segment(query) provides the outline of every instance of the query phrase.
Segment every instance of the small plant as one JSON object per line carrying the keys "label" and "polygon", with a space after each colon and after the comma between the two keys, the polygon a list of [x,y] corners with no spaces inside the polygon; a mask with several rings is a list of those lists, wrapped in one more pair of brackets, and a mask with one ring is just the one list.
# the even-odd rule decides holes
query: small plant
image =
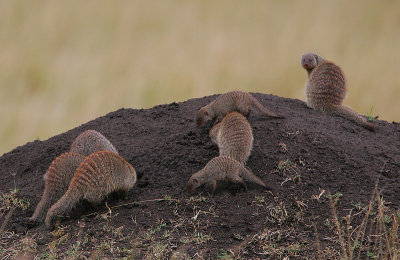
{"label": "small plant", "polygon": [[265,197],[263,196],[257,196],[256,194],[255,199],[252,203],[253,204],[254,204],[259,207],[262,207],[264,203],[265,199]]}
{"label": "small plant", "polygon": [[324,224],[324,225],[330,229],[332,228],[332,225],[329,219],[325,219]]}
{"label": "small plant", "polygon": [[193,235],[193,241],[197,243],[198,244],[205,243],[210,240],[211,240],[211,236],[207,234],[204,234],[200,232],[195,232]]}
{"label": "small plant", "polygon": [[300,183],[301,181],[302,175],[298,173],[292,178],[292,179],[294,183]]}
{"label": "small plant", "polygon": [[237,233],[238,234],[235,234],[233,235],[234,239],[241,241],[244,240],[244,237],[241,235]]}
{"label": "small plant", "polygon": [[234,259],[225,251],[220,251],[222,252],[218,252],[216,256],[217,259]]}
{"label": "small plant", "polygon": [[267,222],[274,224],[282,225],[288,218],[288,214],[285,206],[282,201],[280,204],[275,206],[276,207],[269,208],[269,216],[266,217]]}
{"label": "small plant", "polygon": [[362,210],[363,208],[361,204],[361,202],[357,203],[353,203],[352,206],[357,210]]}
{"label": "small plant", "polygon": [[372,107],[371,105],[370,111],[366,113],[367,119],[369,121],[375,121],[376,118],[372,116],[373,105]]}
{"label": "small plant", "polygon": [[193,242],[196,244],[201,244],[206,243],[210,240],[212,240],[212,238],[210,235],[201,233],[202,232],[195,232],[191,235],[193,236],[185,237],[181,238],[180,241],[181,242],[185,244],[188,244]]}
{"label": "small plant", "polygon": [[169,244],[164,244],[159,242],[155,245],[151,247],[150,246],[150,251],[147,255],[146,259],[166,259],[169,257],[167,257],[171,250],[171,248],[167,245]]}
{"label": "small plant", "polygon": [[281,142],[280,141],[279,145],[281,152],[286,153],[288,150],[287,145],[285,143]]}
{"label": "small plant", "polygon": [[0,196],[0,202],[1,206],[0,207],[0,214],[10,210],[12,208],[22,208],[20,209],[25,210],[30,206],[30,202],[26,200],[15,197],[19,190],[15,188],[8,193],[1,195]]}
{"label": "small plant", "polygon": [[202,202],[206,202],[207,200],[207,198],[203,196],[201,195],[203,194],[198,194],[200,195],[190,196],[187,200],[186,198],[186,203],[190,204],[191,203]]}
{"label": "small plant", "polygon": [[278,164],[277,168],[278,172],[283,173],[289,169],[293,166],[293,162],[291,162],[291,161],[287,159],[283,161],[279,161]]}
{"label": "small plant", "polygon": [[329,200],[333,202],[334,205],[336,205],[336,204],[343,195],[342,193],[338,192],[334,193],[336,194],[327,194],[326,196]]}

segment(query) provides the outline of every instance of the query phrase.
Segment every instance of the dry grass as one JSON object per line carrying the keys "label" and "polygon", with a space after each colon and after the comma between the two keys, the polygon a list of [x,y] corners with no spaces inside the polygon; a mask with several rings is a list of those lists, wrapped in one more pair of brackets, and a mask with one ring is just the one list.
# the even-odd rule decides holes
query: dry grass
{"label": "dry grass", "polygon": [[[340,245],[341,251],[341,259],[364,259],[368,258],[375,259],[398,259],[400,252],[399,227],[399,212],[387,207],[380,193],[375,189],[373,195],[369,204],[363,208],[356,208],[342,218],[339,217],[334,203],[331,197],[330,202],[337,237],[337,241]],[[361,224],[355,226],[355,219],[362,217]],[[318,253],[321,258],[322,251],[318,246]]]}
{"label": "dry grass", "polygon": [[373,113],[383,119],[399,121],[400,104],[397,100],[400,90],[400,79],[397,74],[400,63],[400,3],[396,1],[298,1],[294,2],[268,1],[235,2],[227,1],[160,1],[156,2],[140,1],[123,1],[111,3],[103,0],[77,3],[67,1],[61,2],[47,0],[34,2],[12,1],[1,1],[0,6],[0,98],[1,105],[0,153],[8,151],[16,146],[35,139],[45,139],[121,107],[141,108],[236,89],[276,94],[281,96],[304,99],[303,86],[307,75],[299,65],[299,56],[306,51],[316,51],[342,66],[348,78],[349,94],[345,103],[365,115],[373,105]]}

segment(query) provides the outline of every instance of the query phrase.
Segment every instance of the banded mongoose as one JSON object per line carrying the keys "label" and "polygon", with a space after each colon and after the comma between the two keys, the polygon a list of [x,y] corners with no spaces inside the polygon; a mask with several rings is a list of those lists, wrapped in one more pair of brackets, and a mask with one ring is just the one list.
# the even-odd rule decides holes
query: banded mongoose
{"label": "banded mongoose", "polygon": [[60,214],[68,213],[82,198],[95,205],[99,203],[109,194],[116,191],[125,194],[133,187],[137,179],[136,172],[132,165],[116,153],[108,151],[99,151],[92,154],[85,158],[76,171],[65,194],[49,209],[45,221],[46,226],[50,228],[52,227],[54,218]]}
{"label": "banded mongoose", "polygon": [[77,137],[76,137],[71,146],[70,151],[81,154],[87,156],[93,153],[98,151],[105,150],[111,151],[118,154],[118,152],[109,140],[96,130],[87,130],[83,132]]}
{"label": "banded mongoose", "polygon": [[216,119],[220,117],[221,119],[227,114],[234,111],[239,112],[246,116],[250,114],[250,108],[256,110],[260,113],[272,117],[279,118],[283,118],[283,117],[267,109],[262,105],[261,105],[257,99],[247,92],[239,91],[233,91],[222,94],[213,101],[207,105],[203,107],[198,111],[196,119],[197,126],[203,126],[207,121]]}
{"label": "banded mongoose", "polygon": [[245,164],[251,152],[253,144],[253,138],[252,129],[249,123],[245,117],[241,114],[237,112],[231,112],[224,117],[222,121],[213,127],[210,131],[210,135],[212,142],[218,146],[220,156],[229,156],[233,158],[239,162]]}
{"label": "banded mongoose", "polygon": [[217,181],[229,181],[242,184],[247,191],[247,186],[245,180],[253,182],[262,186],[267,187],[262,180],[255,175],[250,171],[242,164],[231,157],[227,156],[219,156],[210,160],[203,169],[193,174],[190,178],[187,185],[188,192],[193,192],[197,188],[205,184],[211,187],[213,192],[215,191]]}
{"label": "banded mongoose", "polygon": [[85,156],[75,153],[71,153],[67,152],[62,154],[55,159],[53,161],[44,175],[45,184],[45,188],[41,200],[37,206],[33,215],[29,220],[29,224],[34,224],[39,221],[43,221],[48,209],[65,193],[74,174],[80,163],[84,161]]}
{"label": "banded mongoose", "polygon": [[308,78],[306,85],[307,105],[316,110],[343,117],[352,121],[362,126],[371,131],[375,131],[375,126],[349,107],[342,106],[342,103],[346,94],[346,83],[344,74],[340,67],[329,61],[326,61],[320,56],[315,53],[307,53],[302,55],[301,60],[301,65],[308,73]]}

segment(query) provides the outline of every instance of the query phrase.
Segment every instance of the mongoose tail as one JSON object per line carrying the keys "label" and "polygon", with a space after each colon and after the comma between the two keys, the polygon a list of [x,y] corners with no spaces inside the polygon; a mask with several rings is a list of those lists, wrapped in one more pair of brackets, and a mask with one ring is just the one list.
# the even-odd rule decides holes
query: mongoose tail
{"label": "mongoose tail", "polygon": [[268,188],[266,184],[258,177],[255,175],[250,171],[244,167],[241,167],[240,171],[239,172],[239,176],[243,178],[243,179],[257,184],[264,187],[264,188]]}
{"label": "mongoose tail", "polygon": [[45,216],[47,208],[48,210],[54,202],[51,198],[52,198],[51,194],[50,193],[45,191],[42,198],[38,204],[34,212],[34,214],[30,217],[28,221],[29,225],[33,225],[37,223],[38,221],[42,221],[42,220]]}
{"label": "mongoose tail", "polygon": [[285,117],[281,115],[276,114],[276,113],[269,110],[262,105],[256,98],[251,95],[250,96],[251,100],[251,104],[250,104],[252,108],[256,110],[262,114],[266,115],[270,117],[279,118],[284,119]]}
{"label": "mongoose tail", "polygon": [[82,190],[81,192],[80,189],[74,187],[72,188],[67,190],[63,197],[62,197],[48,210],[47,215],[45,220],[45,224],[48,229],[52,229],[53,227],[53,221],[56,216],[61,214],[70,212],[71,210],[78,202],[83,196]]}
{"label": "mongoose tail", "polygon": [[353,110],[351,108],[343,106],[334,106],[333,109],[332,113],[339,116],[343,117],[357,123],[370,131],[374,131],[377,129],[376,128],[373,124],[369,122],[363,117]]}

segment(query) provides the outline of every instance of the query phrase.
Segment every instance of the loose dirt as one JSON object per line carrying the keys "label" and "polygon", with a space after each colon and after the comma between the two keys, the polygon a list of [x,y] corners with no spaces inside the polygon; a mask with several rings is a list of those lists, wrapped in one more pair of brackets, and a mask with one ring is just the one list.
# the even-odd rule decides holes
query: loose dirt
{"label": "loose dirt", "polygon": [[[245,192],[240,185],[222,183],[213,195],[206,187],[197,190],[192,194],[186,193],[186,183],[191,175],[203,167],[209,160],[218,155],[218,150],[211,142],[208,134],[211,124],[197,129],[194,119],[198,109],[215,99],[217,95],[143,109],[120,109],[44,141],[37,140],[16,148],[0,157],[0,194],[8,194],[15,188],[19,189],[14,197],[31,202],[29,209],[16,208],[8,222],[4,221],[9,211],[3,200],[0,222],[4,223],[0,252],[5,257],[26,250],[42,258],[74,258],[97,257],[107,259],[128,257],[141,258],[199,258],[212,259],[232,256],[245,259],[264,258],[281,259],[285,257],[296,258],[338,257],[342,250],[329,197],[334,201],[340,224],[346,230],[345,217],[350,215],[350,223],[347,227],[356,234],[370,200],[379,176],[378,189],[388,212],[400,213],[400,124],[376,120],[377,132],[371,132],[343,118],[326,115],[308,108],[303,101],[256,93],[252,93],[264,106],[287,117],[283,119],[274,119],[262,116],[253,111],[248,118],[254,133],[254,147],[246,165],[273,190],[265,190],[249,183],[249,191]],[[95,129],[107,137],[125,159],[134,166],[138,174],[138,183],[129,193],[126,200],[110,197],[100,205],[92,206],[83,202],[67,216],[61,218],[57,231],[49,232],[43,225],[31,228],[26,224],[40,199],[44,188],[43,175],[53,159],[67,150],[76,136],[87,129]],[[363,243],[369,244],[367,227]],[[364,258],[368,249],[361,251]]]}

